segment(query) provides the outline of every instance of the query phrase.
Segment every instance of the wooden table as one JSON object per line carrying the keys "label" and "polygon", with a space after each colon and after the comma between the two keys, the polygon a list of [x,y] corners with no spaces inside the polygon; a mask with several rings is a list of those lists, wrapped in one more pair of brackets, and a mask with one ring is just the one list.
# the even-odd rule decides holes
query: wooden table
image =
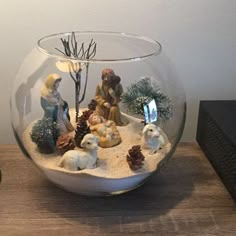
{"label": "wooden table", "polygon": [[181,143],[178,147],[173,157],[166,166],[162,168],[160,172],[155,175],[143,186],[128,193],[114,197],[100,198],[85,197],[66,192],[51,184],[31,162],[25,158],[16,145],[0,146],[0,168],[2,172],[2,182],[0,186],[0,235],[109,235],[205,235],[236,235],[236,205],[204,155],[196,144]]}

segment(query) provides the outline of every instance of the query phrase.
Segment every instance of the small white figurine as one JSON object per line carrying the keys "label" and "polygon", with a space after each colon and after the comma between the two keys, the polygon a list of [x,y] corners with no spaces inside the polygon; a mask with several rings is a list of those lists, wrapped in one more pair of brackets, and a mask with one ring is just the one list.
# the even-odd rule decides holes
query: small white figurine
{"label": "small white figurine", "polygon": [[96,168],[97,155],[98,143],[98,139],[92,134],[89,134],[85,135],[81,143],[83,150],[72,150],[68,151],[63,155],[58,164],[59,167],[63,167],[68,170],[73,171],[75,171],[83,169],[91,169]]}
{"label": "small white figurine", "polygon": [[154,153],[159,150],[159,149],[164,147],[165,143],[164,137],[161,135],[160,128],[155,125],[151,123],[148,123],[144,128],[142,132],[141,145],[142,148],[145,149],[150,149],[150,153]]}

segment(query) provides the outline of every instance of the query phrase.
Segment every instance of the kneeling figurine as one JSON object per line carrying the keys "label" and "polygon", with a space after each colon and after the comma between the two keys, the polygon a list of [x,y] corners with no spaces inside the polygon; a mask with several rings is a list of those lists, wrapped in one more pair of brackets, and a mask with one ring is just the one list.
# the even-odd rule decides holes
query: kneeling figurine
{"label": "kneeling figurine", "polygon": [[92,134],[89,134],[85,135],[81,143],[83,150],[72,150],[68,151],[64,154],[60,160],[57,165],[71,171],[75,171],[85,169],[91,169],[96,168],[97,156],[98,143],[98,139]]}

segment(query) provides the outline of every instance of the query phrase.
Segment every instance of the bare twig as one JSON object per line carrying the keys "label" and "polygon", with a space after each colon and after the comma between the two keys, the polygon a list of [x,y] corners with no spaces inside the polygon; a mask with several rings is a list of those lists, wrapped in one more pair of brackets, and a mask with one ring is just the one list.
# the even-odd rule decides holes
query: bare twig
{"label": "bare twig", "polygon": [[67,55],[59,49],[57,48],[55,48],[55,49],[64,55]]}
{"label": "bare twig", "polygon": [[87,87],[88,77],[88,73],[89,63],[86,63],[86,74],[85,81],[84,90],[81,98],[79,102],[80,103],[82,103],[85,98],[85,95]]}
{"label": "bare twig", "polygon": [[[86,50],[84,42],[82,43],[80,47],[78,47],[78,43],[76,37],[75,32],[73,32],[65,39],[61,38],[62,46],[63,44],[64,51],[60,50],[61,49],[55,48],[55,49],[64,55],[68,57],[72,57],[81,60],[88,60],[93,58],[96,54],[96,48],[97,44],[92,38]],[[75,63],[74,65],[74,63],[70,61],[68,65],[70,77],[71,77],[75,84],[75,98],[76,118],[76,122],[78,121],[79,109],[79,105],[85,98],[88,80],[88,76],[89,62],[84,62],[86,69],[85,82],[82,96],[80,99],[81,81],[81,73],[82,69],[81,66],[81,62]]]}

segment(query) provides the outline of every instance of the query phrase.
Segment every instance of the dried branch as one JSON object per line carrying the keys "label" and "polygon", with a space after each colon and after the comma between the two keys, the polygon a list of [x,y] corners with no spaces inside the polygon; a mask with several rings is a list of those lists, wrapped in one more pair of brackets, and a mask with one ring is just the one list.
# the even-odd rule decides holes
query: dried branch
{"label": "dried branch", "polygon": [[70,65],[68,65],[69,71],[69,73],[74,82],[76,83],[76,80],[73,74],[72,73]]}
{"label": "dried branch", "polygon": [[[97,44],[92,38],[86,50],[84,41],[79,48],[78,43],[76,37],[75,32],[73,32],[69,35],[68,35],[67,39],[63,39],[63,38],[60,39],[64,48],[64,52],[56,47],[55,49],[64,55],[68,57],[72,57],[77,59],[80,60],[88,60],[93,58],[96,54],[96,48]],[[86,67],[86,71],[84,87],[82,95],[80,99],[81,81],[81,62],[79,62],[74,64],[73,62],[69,61],[70,64],[68,64],[69,69],[69,73],[75,84],[75,91],[76,96],[75,97],[76,117],[76,121],[78,121],[79,108],[79,104],[85,99],[86,89],[87,89],[88,77],[89,62],[88,61],[84,62],[84,63]]]}
{"label": "dried branch", "polygon": [[96,54],[96,44],[95,44],[92,52],[90,52],[92,53],[88,55],[88,58],[93,58]]}
{"label": "dried branch", "polygon": [[87,87],[88,77],[88,69],[89,65],[87,62],[86,67],[86,75],[84,89],[83,94],[80,100],[79,101],[80,104],[85,98],[85,95]]}
{"label": "dried branch", "polygon": [[59,49],[57,48],[55,48],[55,49],[64,55],[67,55]]}

